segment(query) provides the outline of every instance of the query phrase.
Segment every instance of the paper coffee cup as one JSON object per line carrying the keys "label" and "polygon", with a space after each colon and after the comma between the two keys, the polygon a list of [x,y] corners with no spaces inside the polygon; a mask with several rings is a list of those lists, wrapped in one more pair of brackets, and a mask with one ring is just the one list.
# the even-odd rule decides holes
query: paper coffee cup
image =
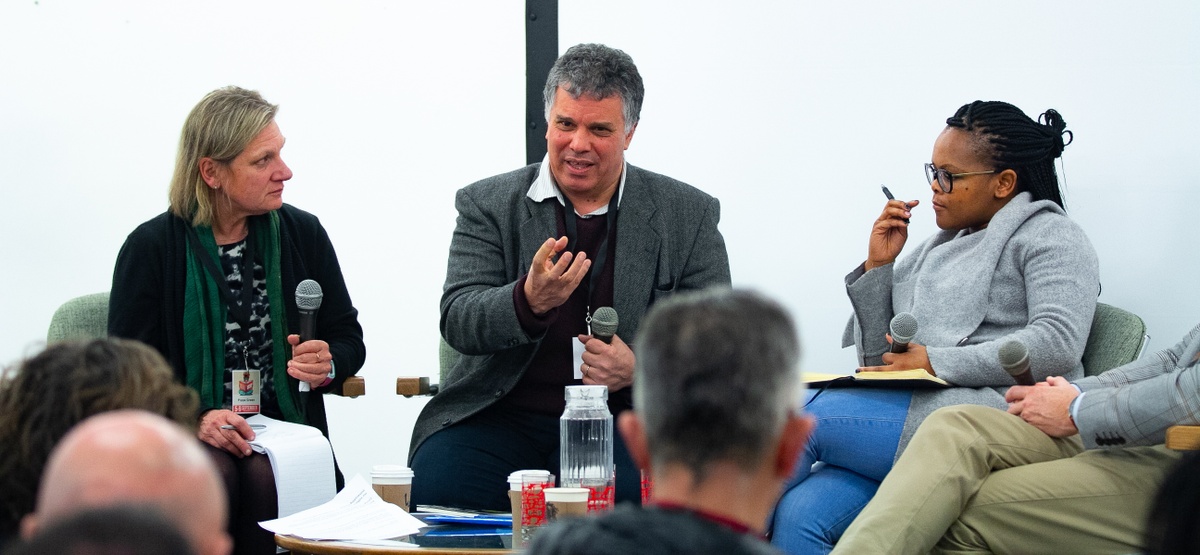
{"label": "paper coffee cup", "polygon": [[511,473],[508,478],[510,503],[512,515],[512,525],[514,546],[520,542],[522,525],[521,521],[522,515],[522,490],[523,476],[528,474],[543,473],[548,481],[550,474],[548,470],[519,470]]}
{"label": "paper coffee cup", "polygon": [[410,501],[412,482],[415,473],[409,468],[402,465],[374,465],[371,474],[372,489],[384,500],[394,504],[406,511],[411,511]]}
{"label": "paper coffee cup", "polygon": [[590,490],[586,488],[559,488],[547,488],[543,490],[546,504],[546,518],[548,522],[567,517],[580,516],[587,514]]}

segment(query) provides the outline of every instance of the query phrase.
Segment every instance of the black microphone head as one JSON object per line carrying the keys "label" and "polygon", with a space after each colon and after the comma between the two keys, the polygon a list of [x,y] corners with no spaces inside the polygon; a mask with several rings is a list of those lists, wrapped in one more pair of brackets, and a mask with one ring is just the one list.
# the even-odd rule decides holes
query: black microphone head
{"label": "black microphone head", "polygon": [[316,281],[309,279],[305,279],[298,284],[296,290],[296,305],[298,309],[308,311],[315,311],[319,309],[322,303],[323,295],[322,289]]}
{"label": "black microphone head", "polygon": [[889,327],[891,336],[894,343],[907,344],[915,337],[918,329],[918,324],[915,316],[908,312],[902,312],[895,315],[891,321]]}
{"label": "black microphone head", "polygon": [[1015,376],[1023,373],[1028,370],[1028,349],[1020,340],[1010,340],[1001,345],[998,352],[999,361],[1002,367],[1011,375]]}
{"label": "black microphone head", "polygon": [[593,336],[602,337],[612,337],[616,333],[618,325],[618,316],[616,310],[610,307],[600,307],[593,313],[590,324]]}

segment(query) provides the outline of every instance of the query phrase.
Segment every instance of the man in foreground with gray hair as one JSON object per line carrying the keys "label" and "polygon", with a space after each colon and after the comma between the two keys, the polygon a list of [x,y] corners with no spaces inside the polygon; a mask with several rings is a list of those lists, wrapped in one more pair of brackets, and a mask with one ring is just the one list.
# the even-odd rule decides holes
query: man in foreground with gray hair
{"label": "man in foreground with gray hair", "polygon": [[22,536],[28,540],[53,523],[90,509],[121,506],[142,507],[158,511],[179,529],[200,555],[227,555],[233,547],[225,529],[227,508],[224,490],[214,465],[194,437],[163,417],[139,410],[119,410],[100,414],[84,420],[62,439],[49,458],[38,496],[35,512],[26,516],[22,523]]}
{"label": "man in foreground with gray hair", "polygon": [[716,289],[705,292],[682,295],[655,306],[644,323],[639,342],[638,368],[635,374],[635,409],[622,414],[618,426],[636,463],[653,471],[653,496],[649,508],[626,505],[600,517],[562,520],[538,533],[530,549],[530,555],[558,554],[593,555],[636,553],[678,553],[765,554],[778,552],[761,538],[767,518],[795,464],[813,425],[796,410],[799,396],[798,341],[792,321],[781,306],[752,292]]}
{"label": "man in foreground with gray hair", "polygon": [[[631,347],[648,306],[674,293],[730,283],[728,257],[718,225],[719,201],[685,183],[626,164],[624,155],[639,121],[644,86],[633,60],[622,51],[593,43],[569,48],[553,65],[544,91],[548,154],[541,162],[464,187],[456,194],[457,224],[452,238],[441,305],[441,332],[447,343],[462,355],[416,422],[410,448],[410,465],[418,477],[411,490],[413,504],[508,510],[507,475],[520,469],[544,469],[559,475],[559,418],[565,408],[564,387],[579,384],[608,386],[610,411],[616,416],[630,408],[636,356]],[[613,443],[617,502],[639,500],[639,474],[620,440]],[[616,333],[607,341],[591,335],[591,318],[603,306],[617,311]]]}

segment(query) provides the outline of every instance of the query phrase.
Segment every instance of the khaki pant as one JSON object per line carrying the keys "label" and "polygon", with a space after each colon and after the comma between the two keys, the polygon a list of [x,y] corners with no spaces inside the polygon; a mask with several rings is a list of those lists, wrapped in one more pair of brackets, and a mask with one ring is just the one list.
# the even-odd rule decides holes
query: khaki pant
{"label": "khaki pant", "polygon": [[1180,456],[1160,446],[1083,451],[1079,438],[1053,439],[1017,417],[992,408],[966,405],[940,409],[927,418],[872,500],[840,539],[833,553],[863,554],[876,553],[1128,553],[1140,550],[1146,517],[1161,482]]}

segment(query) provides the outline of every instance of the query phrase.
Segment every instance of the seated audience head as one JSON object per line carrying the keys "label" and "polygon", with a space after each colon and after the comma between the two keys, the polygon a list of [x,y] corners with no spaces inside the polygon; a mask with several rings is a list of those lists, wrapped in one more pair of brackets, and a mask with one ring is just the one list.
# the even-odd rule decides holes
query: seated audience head
{"label": "seated audience head", "polygon": [[281,182],[291,178],[291,171],[282,163],[278,151],[266,152],[270,157],[264,160],[237,160],[254,143],[268,139],[283,144],[274,120],[279,107],[266,101],[258,92],[234,86],[228,86],[208,93],[189,113],[183,127],[168,195],[171,213],[196,225],[211,226],[224,219],[243,217],[249,213],[261,214],[280,207],[283,198],[267,190],[258,190],[252,180],[258,179],[248,168],[251,162],[272,182]]}
{"label": "seated audience head", "polygon": [[18,520],[34,508],[35,497],[49,453],[69,429],[91,415],[122,408],[135,408],[162,415],[184,425],[194,425],[198,403],[195,393],[175,381],[173,372],[158,352],[138,342],[118,338],[52,344],[39,354],[6,371],[0,381],[0,538],[16,535]]}
{"label": "seated audience head", "polygon": [[935,143],[931,164],[926,165],[927,177],[933,190],[937,224],[941,229],[951,230],[986,227],[992,216],[1018,193],[1029,192],[1033,200],[1048,200],[1066,208],[1053,164],[1073,138],[1060,114],[1051,108],[1034,121],[1012,104],[996,101],[975,101],[961,107],[946,121],[947,126]]}
{"label": "seated audience head", "polygon": [[96,555],[109,554],[132,555],[199,555],[175,524],[164,517],[158,510],[146,507],[124,506],[115,506],[86,510],[60,520],[51,524],[24,543],[7,552],[8,555]]}
{"label": "seated audience head", "polygon": [[1150,513],[1146,529],[1145,551],[1146,555],[1179,555],[1200,553],[1200,452],[1190,452],[1185,455],[1163,482]]}
{"label": "seated audience head", "polygon": [[[720,288],[676,296],[653,306],[638,335],[638,353],[634,392],[634,410],[621,415],[619,425],[636,463],[653,469],[656,499],[689,504],[688,495],[706,489],[712,480],[726,480],[731,476],[749,477],[761,489],[748,496],[761,499],[764,518],[792,469],[810,429],[811,421],[798,415],[799,389],[799,344],[793,322],[781,305],[752,292]],[[761,527],[762,520],[749,519],[753,527]],[[672,492],[673,481],[683,486]],[[660,492],[677,499],[661,499]]]}
{"label": "seated audience head", "polygon": [[22,521],[22,535],[27,538],[34,536],[38,528],[85,509],[121,505],[136,505],[156,508],[177,525],[192,542],[197,551],[205,555],[224,555],[232,544],[225,530],[227,511],[224,489],[213,463],[195,438],[182,427],[154,414],[136,410],[120,410],[94,416],[81,423],[64,437],[49,459],[38,495],[36,509]]}

